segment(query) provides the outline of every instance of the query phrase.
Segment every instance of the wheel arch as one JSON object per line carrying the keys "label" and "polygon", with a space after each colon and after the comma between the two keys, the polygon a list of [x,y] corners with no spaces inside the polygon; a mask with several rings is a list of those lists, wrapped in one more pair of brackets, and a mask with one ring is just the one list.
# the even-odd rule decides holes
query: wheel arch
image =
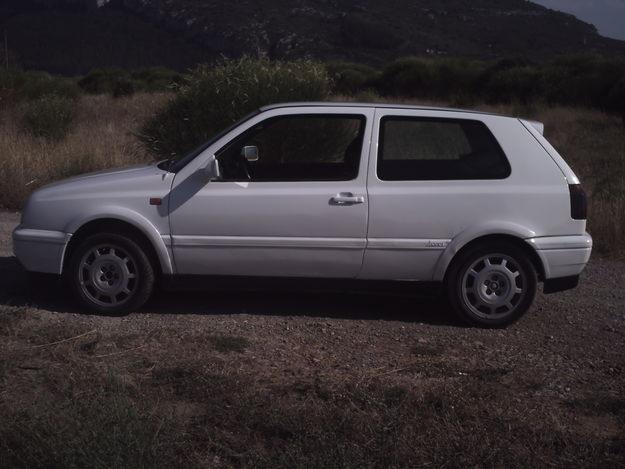
{"label": "wheel arch", "polygon": [[492,233],[484,234],[469,238],[466,238],[459,242],[452,242],[440,258],[435,271],[435,281],[445,281],[450,267],[457,258],[469,249],[480,244],[496,241],[505,241],[519,248],[524,252],[535,267],[540,282],[545,281],[545,267],[542,260],[536,251],[526,240],[532,236],[532,232],[524,233],[494,232]]}
{"label": "wheel arch", "polygon": [[153,266],[159,274],[169,275],[173,273],[171,258],[164,241],[154,226],[140,216],[134,217],[121,216],[117,215],[110,215],[95,216],[73,225],[70,232],[73,233],[65,250],[62,266],[63,273],[73,251],[80,241],[93,234],[104,232],[121,233],[126,233],[131,235],[140,242],[142,248],[144,248],[149,259],[153,262]]}

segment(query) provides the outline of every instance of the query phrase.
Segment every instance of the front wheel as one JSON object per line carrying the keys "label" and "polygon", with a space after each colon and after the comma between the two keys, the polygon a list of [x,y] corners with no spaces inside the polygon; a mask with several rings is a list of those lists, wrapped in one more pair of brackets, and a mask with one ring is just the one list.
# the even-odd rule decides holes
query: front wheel
{"label": "front wheel", "polygon": [[80,242],[71,256],[67,273],[70,286],[81,305],[92,311],[105,314],[116,314],[128,312],[138,309],[149,299],[154,288],[155,278],[154,270],[145,253],[137,242],[129,237],[110,233],[91,236]]}
{"label": "front wheel", "polygon": [[492,242],[487,244],[470,248],[452,263],[447,279],[447,291],[449,300],[456,314],[463,320],[472,325],[483,327],[503,327],[516,321],[529,309],[535,298],[537,287],[537,276],[535,268],[523,250],[511,244],[503,242]]}

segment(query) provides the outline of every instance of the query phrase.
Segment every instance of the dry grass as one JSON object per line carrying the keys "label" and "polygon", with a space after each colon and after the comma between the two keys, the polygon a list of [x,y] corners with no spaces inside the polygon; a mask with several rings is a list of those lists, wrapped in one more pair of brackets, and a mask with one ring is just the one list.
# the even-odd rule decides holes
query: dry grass
{"label": "dry grass", "polygon": [[[128,98],[114,99],[107,96],[84,96],[77,105],[77,125],[66,139],[57,143],[35,138],[19,129],[19,109],[0,110],[0,208],[19,209],[32,191],[44,184],[77,174],[150,160],[150,156],[138,142],[136,133],[149,116],[153,116],[170,98],[166,94],[139,94]],[[496,106],[478,105],[479,109],[540,120],[546,124],[546,136],[561,152],[579,176],[590,195],[590,215],[589,230],[595,239],[597,248],[604,253],[625,253],[625,127],[620,119],[598,111],[540,105],[500,105]],[[373,95],[359,97],[365,100],[380,99]],[[422,104],[442,104],[430,102],[418,101]],[[402,103],[414,103],[414,100],[403,100]]]}
{"label": "dry grass", "polygon": [[222,341],[244,342],[251,347],[247,354],[234,354],[206,345],[214,340],[207,332],[164,328],[144,333],[123,332],[124,327],[94,331],[72,315],[45,318],[37,311],[4,309],[0,317],[0,392],[0,467],[208,467],[327,468],[394,467],[616,467],[624,462],[624,400],[601,394],[582,399],[543,397],[545,387],[511,368],[501,369],[476,361],[454,363],[453,355],[409,358],[414,364],[396,373],[371,373],[367,380],[345,371],[339,380],[328,374],[270,374],[270,367],[262,366],[263,345],[238,337],[220,336]]}
{"label": "dry grass", "polygon": [[114,167],[129,165],[150,159],[134,135],[146,118],[154,114],[168,99],[168,95],[156,94],[141,94],[128,98],[113,99],[107,96],[83,96],[77,104],[76,126],[64,140],[56,142],[34,137],[20,129],[20,108],[3,109],[0,113],[0,195],[0,207],[18,209],[33,190],[50,182],[78,174]]}

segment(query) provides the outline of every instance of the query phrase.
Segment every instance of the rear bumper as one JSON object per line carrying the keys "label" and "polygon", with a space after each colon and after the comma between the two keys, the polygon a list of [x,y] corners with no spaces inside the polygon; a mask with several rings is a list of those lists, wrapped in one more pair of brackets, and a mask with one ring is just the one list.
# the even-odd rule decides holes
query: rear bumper
{"label": "rear bumper", "polygon": [[560,279],[575,277],[580,275],[586,266],[591,256],[593,242],[590,235],[586,235],[549,237],[534,238],[526,241],[534,247],[542,262],[544,268],[545,280]]}
{"label": "rear bumper", "polygon": [[14,254],[27,271],[60,275],[62,272],[64,254],[72,234],[53,231],[28,229],[18,226],[13,233],[13,248]]}

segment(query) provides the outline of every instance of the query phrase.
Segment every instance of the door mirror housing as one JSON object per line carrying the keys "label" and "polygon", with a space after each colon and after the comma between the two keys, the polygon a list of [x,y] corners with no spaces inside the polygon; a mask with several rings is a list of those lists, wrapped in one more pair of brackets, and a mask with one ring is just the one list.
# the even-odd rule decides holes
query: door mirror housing
{"label": "door mirror housing", "polygon": [[221,172],[219,162],[215,155],[209,157],[206,165],[204,166],[203,171],[207,177],[209,181],[216,181],[221,180]]}
{"label": "door mirror housing", "polygon": [[242,148],[241,152],[241,156],[242,156],[249,162],[257,162],[259,159],[259,154],[258,147],[254,146],[246,146]]}

